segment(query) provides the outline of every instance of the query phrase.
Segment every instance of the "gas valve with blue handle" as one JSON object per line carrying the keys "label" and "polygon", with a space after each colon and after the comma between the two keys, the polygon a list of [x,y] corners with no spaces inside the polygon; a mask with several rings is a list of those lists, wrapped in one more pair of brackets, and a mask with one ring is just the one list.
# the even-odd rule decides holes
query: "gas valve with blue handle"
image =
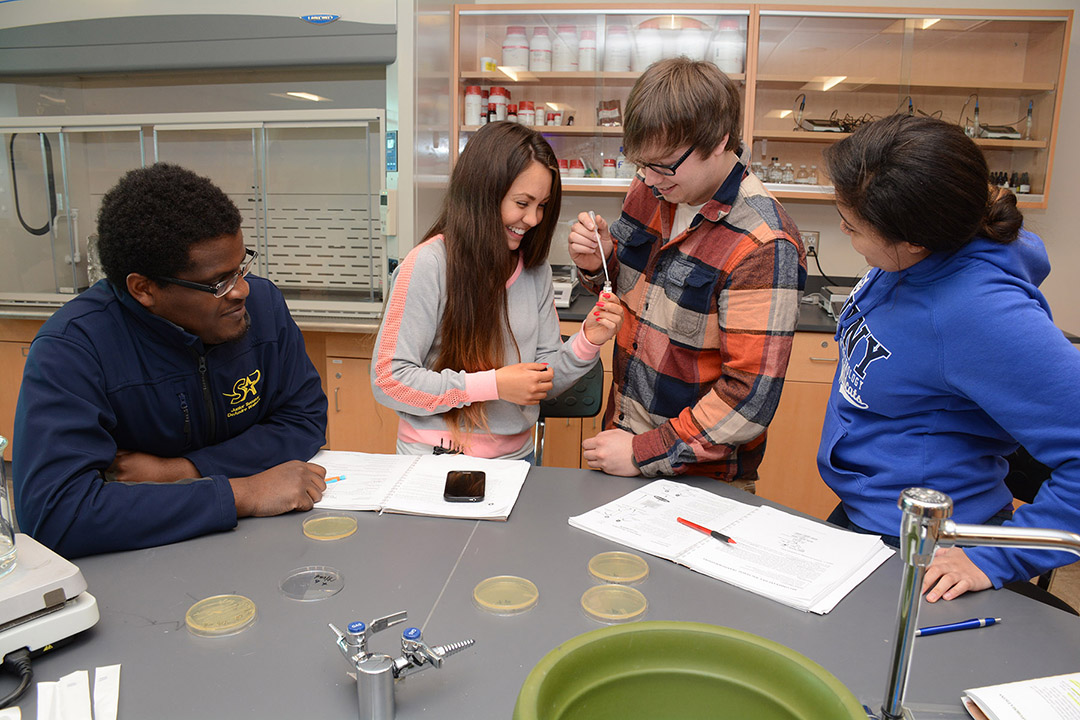
{"label": "gas valve with blue handle", "polygon": [[396,658],[368,651],[369,636],[407,620],[407,613],[402,611],[374,620],[369,624],[359,621],[348,624],[345,634],[330,622],[329,626],[337,637],[336,645],[356,671],[359,720],[393,720],[396,713],[394,681],[433,666],[438,670],[445,658],[474,644],[472,638],[447,645],[429,646],[424,642],[419,628],[409,627],[404,630],[401,641],[402,655]]}

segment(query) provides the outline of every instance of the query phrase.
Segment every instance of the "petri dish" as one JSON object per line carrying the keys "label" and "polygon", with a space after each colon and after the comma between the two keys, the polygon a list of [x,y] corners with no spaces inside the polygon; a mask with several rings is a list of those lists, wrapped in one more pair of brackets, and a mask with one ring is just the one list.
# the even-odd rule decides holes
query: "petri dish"
{"label": "petri dish", "polygon": [[322,514],[305,519],[302,526],[304,534],[310,538],[322,541],[342,539],[355,533],[357,529],[357,521],[355,517],[335,514]]}
{"label": "petri dish", "polygon": [[641,592],[634,588],[623,585],[607,584],[594,586],[585,591],[581,599],[582,608],[590,618],[606,623],[617,623],[626,622],[641,618],[647,609],[647,600]]}
{"label": "petri dish", "polygon": [[318,565],[312,565],[294,569],[281,581],[280,588],[283,594],[292,599],[300,601],[315,601],[328,598],[338,593],[344,586],[344,578],[340,571],[330,566]]}
{"label": "petri dish", "polygon": [[195,603],[188,610],[185,617],[187,627],[193,634],[203,637],[216,637],[236,634],[253,624],[257,615],[257,609],[255,603],[247,597],[233,594],[225,594],[206,598]]}
{"label": "petri dish", "polygon": [[599,553],[589,560],[588,569],[591,575],[605,583],[624,584],[634,584],[643,581],[649,575],[649,567],[646,561],[640,556],[630,553],[618,551]]}
{"label": "petri dish", "polygon": [[539,594],[537,586],[527,579],[514,576],[494,576],[481,581],[474,589],[474,600],[479,608],[485,611],[500,615],[510,615],[526,612],[537,604]]}

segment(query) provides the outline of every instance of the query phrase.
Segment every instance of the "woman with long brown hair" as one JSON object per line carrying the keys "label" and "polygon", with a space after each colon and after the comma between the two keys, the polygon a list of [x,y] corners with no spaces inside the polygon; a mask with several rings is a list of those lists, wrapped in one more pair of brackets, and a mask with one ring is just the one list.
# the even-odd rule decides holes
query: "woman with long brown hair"
{"label": "woman with long brown hair", "polygon": [[622,318],[622,308],[613,296],[601,296],[579,332],[563,343],[559,331],[548,254],[561,203],[561,186],[555,153],[539,133],[517,123],[500,122],[487,125],[471,138],[455,166],[440,215],[421,243],[406,256],[394,275],[393,286],[376,344],[371,380],[376,399],[399,414],[398,453],[427,454],[435,447],[455,447],[473,456],[532,459],[532,434],[540,401],[571,386],[596,363],[601,345],[615,335]]}

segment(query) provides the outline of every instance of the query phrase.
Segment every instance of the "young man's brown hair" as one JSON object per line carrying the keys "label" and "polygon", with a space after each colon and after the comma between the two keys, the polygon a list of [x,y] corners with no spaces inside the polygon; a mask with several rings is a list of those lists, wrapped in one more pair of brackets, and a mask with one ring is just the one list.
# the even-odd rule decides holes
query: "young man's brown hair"
{"label": "young man's brown hair", "polygon": [[660,154],[693,145],[700,156],[704,156],[717,148],[727,135],[726,151],[737,151],[740,145],[741,100],[735,83],[713,64],[680,57],[653,63],[638,79],[631,91],[626,104],[623,145],[626,156],[634,160],[655,160],[655,157],[643,158],[644,153]]}

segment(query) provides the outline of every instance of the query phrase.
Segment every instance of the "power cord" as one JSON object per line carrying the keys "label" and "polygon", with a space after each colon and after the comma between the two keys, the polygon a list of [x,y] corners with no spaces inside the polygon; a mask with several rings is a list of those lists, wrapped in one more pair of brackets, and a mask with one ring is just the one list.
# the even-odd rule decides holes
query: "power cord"
{"label": "power cord", "polygon": [[20,698],[30,686],[33,676],[29,649],[24,647],[13,651],[4,656],[1,668],[20,676],[21,680],[17,688],[0,700],[0,709],[5,708]]}
{"label": "power cord", "polygon": [[817,251],[813,249],[808,249],[806,253],[807,257],[813,257],[819,273],[829,284],[836,285],[841,285],[843,284],[826,275],[822,269]]}

